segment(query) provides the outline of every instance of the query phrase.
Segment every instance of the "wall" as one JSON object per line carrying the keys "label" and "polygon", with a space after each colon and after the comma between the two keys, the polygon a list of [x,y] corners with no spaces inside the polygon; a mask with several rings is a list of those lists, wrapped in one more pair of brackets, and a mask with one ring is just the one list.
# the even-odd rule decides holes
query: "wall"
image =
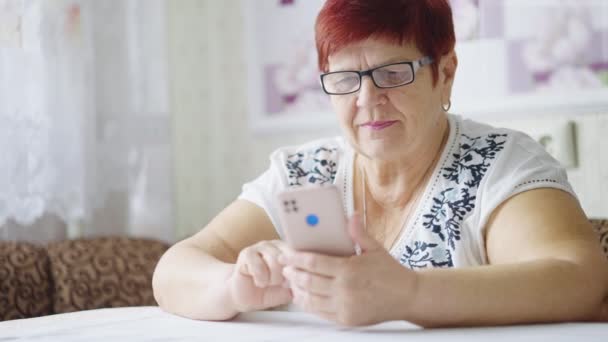
{"label": "wall", "polygon": [[[266,168],[270,151],[281,145],[302,142],[310,139],[311,134],[281,134],[253,137],[249,130],[246,113],[246,70],[243,38],[243,15],[240,1],[182,0],[168,2],[169,48],[174,139],[177,236],[182,237],[197,231],[225,206],[238,196],[243,182],[252,179]],[[316,132],[313,136],[323,136],[327,132]]]}
{"label": "wall", "polygon": [[[178,237],[184,237],[199,230],[226,205],[237,197],[243,183],[255,177],[267,167],[269,153],[276,147],[303,142],[321,136],[338,133],[336,129],[295,134],[279,133],[256,137],[248,130],[246,94],[246,72],[241,1],[233,0],[218,1],[212,0],[181,0],[168,2],[172,111],[174,115],[173,128],[175,143],[176,210]],[[573,185],[580,195],[583,206],[589,215],[608,217],[608,139],[602,138],[608,131],[608,115],[591,114],[573,117],[577,124],[579,168],[569,171]],[[520,127],[525,129],[526,122],[522,122]]]}

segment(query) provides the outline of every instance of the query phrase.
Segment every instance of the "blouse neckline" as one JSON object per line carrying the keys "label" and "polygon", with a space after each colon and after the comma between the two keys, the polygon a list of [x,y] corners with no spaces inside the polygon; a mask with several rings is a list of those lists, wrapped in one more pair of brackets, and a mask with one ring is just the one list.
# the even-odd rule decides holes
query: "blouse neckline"
{"label": "blouse neckline", "polygon": [[[417,228],[419,219],[432,196],[440,179],[442,169],[444,168],[448,158],[456,146],[456,138],[460,129],[460,123],[457,116],[447,114],[449,129],[449,135],[441,153],[441,155],[435,166],[432,174],[429,178],[414,210],[404,224],[388,252],[395,257],[398,257],[399,247],[404,244]],[[344,169],[343,186],[343,197],[345,209],[348,217],[350,218],[354,212],[354,167],[355,152],[348,142],[344,140],[345,154],[345,163],[342,164]]]}

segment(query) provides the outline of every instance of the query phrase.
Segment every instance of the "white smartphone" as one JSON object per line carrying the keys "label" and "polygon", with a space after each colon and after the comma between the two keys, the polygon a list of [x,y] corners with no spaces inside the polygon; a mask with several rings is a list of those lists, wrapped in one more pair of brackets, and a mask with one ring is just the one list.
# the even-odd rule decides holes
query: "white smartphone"
{"label": "white smartphone", "polygon": [[356,254],[355,246],[347,230],[347,224],[339,189],[334,185],[326,185],[322,186],[308,186],[289,189],[279,194],[277,198],[277,207],[286,242],[293,248],[300,251],[307,251],[336,256],[348,256]]}

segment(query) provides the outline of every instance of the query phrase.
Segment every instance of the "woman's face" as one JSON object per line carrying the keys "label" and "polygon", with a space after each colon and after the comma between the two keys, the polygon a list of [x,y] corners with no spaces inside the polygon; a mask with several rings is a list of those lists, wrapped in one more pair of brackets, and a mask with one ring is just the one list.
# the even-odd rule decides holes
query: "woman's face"
{"label": "woman's face", "polygon": [[[437,128],[445,114],[442,108],[442,103],[447,104],[450,98],[453,79],[457,61],[453,52],[432,63],[439,63],[439,76],[437,84],[433,86],[432,70],[430,65],[419,68],[415,75],[414,82],[397,88],[381,89],[376,87],[370,77],[364,76],[359,92],[345,95],[331,95],[331,101],[345,136],[359,153],[373,159],[391,160],[414,155],[423,149],[430,139],[437,139]],[[358,70],[365,70],[389,63],[418,60],[425,56],[413,45],[397,45],[375,39],[369,39],[348,46],[329,56],[329,71]]]}

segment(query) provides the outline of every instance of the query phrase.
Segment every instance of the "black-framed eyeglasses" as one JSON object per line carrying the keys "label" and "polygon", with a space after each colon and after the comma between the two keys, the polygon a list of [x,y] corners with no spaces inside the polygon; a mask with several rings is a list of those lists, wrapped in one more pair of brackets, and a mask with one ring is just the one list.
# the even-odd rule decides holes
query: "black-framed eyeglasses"
{"label": "black-framed eyeglasses", "polygon": [[320,76],[322,85],[324,92],[330,95],[344,95],[356,92],[360,89],[362,81],[362,77],[367,75],[371,77],[375,86],[379,88],[393,88],[403,86],[414,82],[416,72],[420,68],[433,62],[431,57],[427,56],[415,61],[409,61],[387,64],[363,71],[340,71],[325,73]]}

